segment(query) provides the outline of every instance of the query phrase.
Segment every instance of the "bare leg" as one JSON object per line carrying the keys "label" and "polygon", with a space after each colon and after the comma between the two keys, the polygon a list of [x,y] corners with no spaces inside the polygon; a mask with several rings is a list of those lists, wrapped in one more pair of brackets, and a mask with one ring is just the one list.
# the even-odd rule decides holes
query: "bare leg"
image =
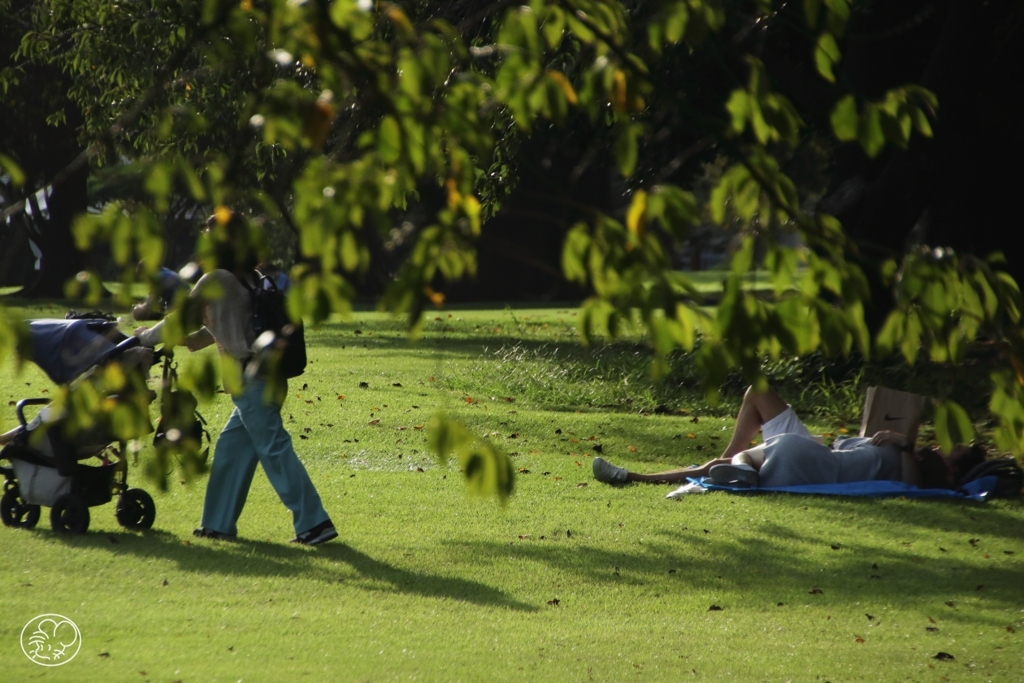
{"label": "bare leg", "polygon": [[630,471],[627,475],[627,481],[649,483],[673,483],[684,482],[689,478],[700,478],[708,475],[711,467],[722,464],[729,464],[731,460],[722,458],[709,461],[701,466],[671,470],[653,474],[641,474]]}
{"label": "bare leg", "polygon": [[788,406],[784,400],[775,392],[770,389],[765,392],[755,392],[752,388],[748,387],[737,415],[736,422],[732,436],[721,457],[728,462],[735,455],[749,448],[751,441],[761,429],[761,425],[782,413]]}
{"label": "bare leg", "polygon": [[[730,441],[721,457],[699,466],[677,469],[651,474],[642,474],[626,470],[625,480],[621,479],[623,468],[611,467],[619,473],[610,483],[638,482],[649,483],[675,483],[684,482],[689,478],[698,478],[709,476],[710,469],[716,465],[729,464],[737,464],[732,457],[750,449],[750,442],[760,430],[762,425],[785,411],[788,405],[777,393],[770,389],[764,392],[756,392],[748,387],[737,416],[733,434]],[[759,471],[764,459],[762,449],[752,449],[750,453],[744,453],[739,462],[750,465]]]}

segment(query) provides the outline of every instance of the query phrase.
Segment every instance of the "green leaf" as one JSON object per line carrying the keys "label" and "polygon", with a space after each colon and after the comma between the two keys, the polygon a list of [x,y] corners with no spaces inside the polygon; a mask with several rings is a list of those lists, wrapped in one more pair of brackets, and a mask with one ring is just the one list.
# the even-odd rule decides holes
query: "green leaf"
{"label": "green leaf", "polygon": [[577,223],[569,232],[564,243],[562,255],[562,266],[566,279],[583,284],[587,281],[586,256],[591,243],[591,239],[585,224]]}
{"label": "green leaf", "polygon": [[908,363],[912,365],[915,361],[921,346],[921,340],[923,332],[923,325],[916,311],[911,310],[906,315],[902,341],[900,345],[900,349]]}
{"label": "green leaf", "polygon": [[613,150],[619,170],[623,177],[629,177],[634,171],[638,158],[638,149],[637,136],[639,132],[638,127],[627,122],[618,125]]}
{"label": "green leaf", "polygon": [[835,83],[835,76],[833,70],[834,65],[839,62],[841,55],[838,45],[832,33],[824,32],[819,37],[815,45],[814,52],[814,58],[817,70],[824,79],[831,83]]}
{"label": "green leaf", "polygon": [[350,272],[355,271],[359,263],[359,251],[355,236],[351,230],[345,230],[341,235],[341,242],[340,247],[342,264],[345,269]]}
{"label": "green leaf", "polygon": [[935,409],[934,419],[935,435],[941,450],[946,454],[951,453],[954,447],[960,444],[970,443],[976,436],[973,425],[966,411],[957,403],[948,399],[939,403]]}
{"label": "green leaf", "polygon": [[854,95],[846,95],[837,102],[830,116],[830,122],[837,139],[844,142],[856,140],[859,126],[859,120]]}
{"label": "green leaf", "polygon": [[439,464],[446,465],[450,456],[454,455],[462,468],[467,486],[471,493],[478,495],[495,495],[503,505],[514,491],[514,470],[508,457],[488,441],[472,437],[467,428],[460,422],[439,413],[431,418],[428,427],[428,444]]}
{"label": "green leaf", "polygon": [[877,105],[872,103],[865,103],[859,124],[858,133],[858,138],[862,147],[867,155],[872,158],[876,157],[884,147],[885,137],[881,122],[881,115]]}
{"label": "green leaf", "polygon": [[820,12],[821,0],[803,0],[803,6],[805,19],[808,27],[812,30],[817,28],[819,13]]}
{"label": "green leaf", "polygon": [[0,153],[0,165],[10,178],[12,183],[17,187],[21,187],[25,182],[26,178],[24,173],[16,162],[7,155]]}
{"label": "green leaf", "polygon": [[725,106],[731,117],[731,131],[736,134],[742,133],[745,127],[747,118],[750,116],[750,97],[747,92],[741,89],[732,90],[730,97]]}
{"label": "green leaf", "polygon": [[564,10],[556,6],[548,6],[545,11],[545,16],[542,28],[548,46],[552,49],[556,49],[560,45],[565,29],[566,22]]}
{"label": "green leaf", "polygon": [[664,23],[665,27],[665,38],[668,43],[678,43],[684,36],[689,18],[689,10],[684,2],[676,2],[668,9],[666,18]]}
{"label": "green leaf", "polygon": [[911,105],[909,111],[914,126],[922,136],[929,137],[933,137],[933,132],[930,123],[926,114],[919,106]]}
{"label": "green leaf", "polygon": [[386,116],[382,121],[380,127],[378,141],[378,151],[384,164],[393,164],[399,159],[401,148],[401,137],[400,128],[397,120],[392,116]]}

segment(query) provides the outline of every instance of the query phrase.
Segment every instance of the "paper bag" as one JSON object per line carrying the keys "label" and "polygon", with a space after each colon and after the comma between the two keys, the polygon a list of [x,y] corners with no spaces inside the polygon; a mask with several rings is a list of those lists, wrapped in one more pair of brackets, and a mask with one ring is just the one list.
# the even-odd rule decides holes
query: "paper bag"
{"label": "paper bag", "polygon": [[906,435],[910,443],[915,442],[920,421],[926,398],[920,395],[881,387],[869,387],[866,396],[860,432],[861,436],[872,436],[879,431],[886,430],[898,432]]}
{"label": "paper bag", "polygon": [[[881,387],[869,387],[866,396],[860,432],[860,436],[872,436],[879,431],[888,430],[904,434],[910,444],[915,443],[926,398],[920,395]],[[906,483],[920,486],[920,476],[916,464],[911,453],[906,452],[902,454],[902,480]]]}

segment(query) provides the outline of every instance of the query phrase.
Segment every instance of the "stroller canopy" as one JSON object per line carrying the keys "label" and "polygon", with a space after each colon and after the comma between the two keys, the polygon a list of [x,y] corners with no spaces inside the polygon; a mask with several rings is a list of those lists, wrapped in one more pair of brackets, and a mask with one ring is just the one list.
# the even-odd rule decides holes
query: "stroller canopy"
{"label": "stroller canopy", "polygon": [[126,336],[118,330],[117,323],[101,319],[82,319],[76,320],[45,319],[28,321],[30,336],[31,359],[57,384],[67,384],[107,356]]}

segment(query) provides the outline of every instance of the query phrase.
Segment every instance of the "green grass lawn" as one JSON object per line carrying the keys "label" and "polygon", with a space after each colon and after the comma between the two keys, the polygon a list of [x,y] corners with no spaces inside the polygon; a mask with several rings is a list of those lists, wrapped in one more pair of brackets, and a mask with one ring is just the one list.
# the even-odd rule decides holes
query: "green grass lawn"
{"label": "green grass lawn", "polygon": [[[645,471],[703,461],[717,455],[728,435],[737,392],[712,409],[692,386],[658,387],[645,378],[646,351],[627,342],[586,351],[578,346],[573,308],[432,312],[418,344],[409,344],[401,324],[379,313],[364,313],[308,331],[312,364],[293,384],[283,412],[298,449],[342,537],[315,550],[290,545],[290,517],[259,472],[239,524],[241,541],[217,542],[194,539],[205,482],[186,485],[172,472],[170,492],[160,494],[132,468],[135,481],[155,494],[156,527],[146,534],[123,531],[114,520],[112,504],[92,509],[92,526],[84,537],[57,537],[49,528],[47,511],[34,531],[2,528],[3,617],[0,621],[0,670],[4,681],[522,681],[725,680],[748,681],[1019,681],[1024,660],[1024,505],[1013,500],[986,504],[709,493],[674,501],[663,498],[671,486],[606,487],[592,480],[589,465],[598,447],[606,459]],[[510,504],[468,497],[456,466],[439,466],[425,451],[424,425],[438,408],[453,414],[509,452],[519,472]],[[32,663],[20,651],[19,635],[26,622],[42,613],[61,613],[79,625],[84,643],[75,660],[50,670]],[[31,366],[16,375],[6,358],[0,368],[1,429],[14,424],[12,400],[53,392],[49,381]],[[833,409],[817,412],[813,427],[826,433],[856,428],[855,417]],[[202,408],[215,434],[230,410],[224,396]]]}

